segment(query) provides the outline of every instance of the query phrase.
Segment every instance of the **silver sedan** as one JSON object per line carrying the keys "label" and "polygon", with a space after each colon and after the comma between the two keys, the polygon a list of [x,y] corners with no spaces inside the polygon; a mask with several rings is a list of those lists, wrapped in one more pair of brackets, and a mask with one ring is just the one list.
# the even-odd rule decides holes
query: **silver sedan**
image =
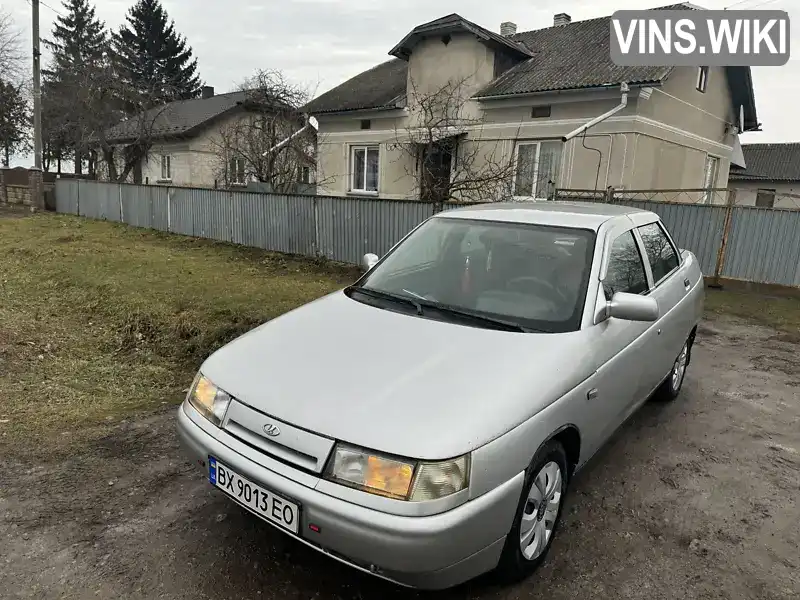
{"label": "silver sedan", "polygon": [[406,586],[444,589],[493,569],[509,580],[525,577],[543,562],[558,528],[565,494],[574,475],[626,419],[651,396],[670,401],[680,393],[704,299],[703,277],[694,254],[678,248],[656,214],[620,206],[571,203],[515,203],[478,206],[442,212],[418,226],[382,258],[365,255],[366,273],[353,285],[310,303],[254,329],[211,355],[203,364],[177,416],[182,440],[213,486],[269,524],[348,565]]}

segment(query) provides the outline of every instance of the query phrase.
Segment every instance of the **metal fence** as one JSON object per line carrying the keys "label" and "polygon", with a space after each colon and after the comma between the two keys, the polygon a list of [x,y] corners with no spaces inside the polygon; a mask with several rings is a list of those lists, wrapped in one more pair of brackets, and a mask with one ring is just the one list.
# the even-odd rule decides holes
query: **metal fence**
{"label": "metal fence", "polygon": [[623,190],[608,190],[604,191],[557,189],[554,194],[554,200],[601,202],[631,206],[658,213],[680,247],[691,250],[697,257],[706,276],[789,286],[800,287],[800,210],[793,208],[772,208],[740,205],[736,204],[737,190],[724,188],[712,189]]}
{"label": "metal fence", "polygon": [[299,195],[268,194],[188,188],[123,184],[73,180],[59,180],[56,185],[56,210],[60,212],[124,223],[135,226],[251,246],[273,251],[312,256],[323,256],[336,261],[359,264],[365,252],[384,254],[407,232],[433,214],[433,205],[419,202]]}
{"label": "metal fence", "polygon": [[[411,229],[443,207],[421,202],[320,196],[268,194],[187,188],[133,185],[77,180],[59,180],[56,184],[56,210],[60,212],[262,248],[267,250],[321,257],[358,265],[364,253],[384,254]],[[768,208],[734,205],[729,190],[636,190],[603,192],[559,189],[554,191],[554,200],[575,200],[618,203],[649,210],[659,214],[680,247],[690,249],[697,255],[705,275],[763,283],[800,286],[800,210]]]}

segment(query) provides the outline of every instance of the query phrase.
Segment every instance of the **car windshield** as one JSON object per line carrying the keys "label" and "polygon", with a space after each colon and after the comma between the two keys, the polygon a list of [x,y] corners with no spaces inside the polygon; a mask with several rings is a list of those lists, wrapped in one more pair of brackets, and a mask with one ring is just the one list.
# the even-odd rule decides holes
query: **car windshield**
{"label": "car windshield", "polygon": [[518,325],[525,329],[548,332],[572,331],[579,328],[594,246],[594,232],[582,229],[456,218],[441,216],[426,221],[360,280],[356,286],[366,288],[365,292],[380,292],[386,298],[396,297],[405,307],[430,308],[424,313],[431,318],[447,318],[446,312],[435,307],[450,308],[477,316]]}

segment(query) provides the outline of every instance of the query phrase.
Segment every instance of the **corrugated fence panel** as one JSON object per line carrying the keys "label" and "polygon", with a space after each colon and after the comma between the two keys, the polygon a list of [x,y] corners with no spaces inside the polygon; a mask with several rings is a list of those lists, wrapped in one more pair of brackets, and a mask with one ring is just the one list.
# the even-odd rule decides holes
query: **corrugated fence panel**
{"label": "corrugated fence panel", "polygon": [[194,223],[194,212],[196,209],[193,204],[193,190],[184,188],[174,188],[170,190],[170,231],[184,235],[195,236]]}
{"label": "corrugated fence panel", "polygon": [[731,229],[729,236],[722,276],[726,277],[762,283],[773,283],[794,286],[800,285],[800,211],[737,206],[733,209]]}
{"label": "corrugated fence panel", "polygon": [[355,198],[317,197],[318,224],[321,253],[332,260],[359,264],[365,253],[374,253],[380,256],[384,254],[407,233],[432,214],[432,206],[426,203],[403,201],[391,201]]}
{"label": "corrugated fence panel", "polygon": [[55,183],[55,190],[56,212],[68,214],[78,214],[78,187],[79,181],[75,180],[57,179]]}
{"label": "corrugated fence panel", "polygon": [[630,200],[624,199],[617,203],[654,212],[659,215],[680,248],[691,250],[698,258],[704,275],[709,276],[714,274],[719,249],[721,244],[725,218],[725,207],[717,205],[662,203],[650,201]]}

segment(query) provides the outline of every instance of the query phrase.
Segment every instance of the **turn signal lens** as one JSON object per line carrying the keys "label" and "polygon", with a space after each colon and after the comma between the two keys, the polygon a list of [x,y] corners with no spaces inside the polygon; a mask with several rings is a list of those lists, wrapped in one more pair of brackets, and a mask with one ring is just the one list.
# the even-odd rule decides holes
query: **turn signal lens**
{"label": "turn signal lens", "polygon": [[418,471],[410,497],[410,501],[420,501],[433,500],[454,494],[466,488],[469,482],[469,457],[465,455],[456,459],[433,463],[420,463]]}

